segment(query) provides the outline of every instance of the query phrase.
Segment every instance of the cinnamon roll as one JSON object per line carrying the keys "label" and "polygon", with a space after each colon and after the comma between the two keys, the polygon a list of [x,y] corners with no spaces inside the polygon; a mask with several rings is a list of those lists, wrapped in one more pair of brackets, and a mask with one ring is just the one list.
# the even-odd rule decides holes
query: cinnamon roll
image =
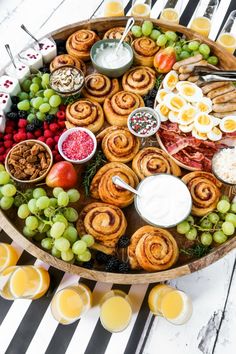
{"label": "cinnamon roll", "polygon": [[156,74],[154,70],[153,69],[146,66],[137,66],[132,68],[123,75],[122,82],[122,86],[125,91],[131,92],[143,96],[145,95],[154,87],[156,79]]}
{"label": "cinnamon roll", "polygon": [[115,247],[119,239],[125,232],[127,226],[127,222],[125,217],[121,209],[116,206],[104,203],[94,202],[96,203],[91,203],[84,207],[81,213],[77,222],[77,230],[80,235],[91,234],[98,243],[106,247]]}
{"label": "cinnamon roll", "polygon": [[105,99],[103,108],[107,120],[111,125],[122,126],[127,126],[127,120],[129,115],[134,109],[145,106],[144,102],[141,96],[137,94],[123,91],[119,91],[110,98]]}
{"label": "cinnamon roll", "polygon": [[133,49],[134,53],[134,63],[137,65],[141,65],[145,66],[152,67],[154,66],[153,61],[154,61],[154,57],[159,48],[156,44],[155,41],[148,37],[142,37],[135,39],[132,44]]}
{"label": "cinnamon roll", "polygon": [[159,271],[163,270],[168,269],[177,261],[179,255],[179,251],[178,246],[174,238],[170,232],[166,230],[159,228],[152,227],[147,225],[142,227],[135,232],[131,238],[131,243],[128,247],[128,254],[131,266],[131,268],[136,269],[140,269],[140,267],[145,270],[150,272],[155,271]]}
{"label": "cinnamon roll", "polygon": [[169,157],[169,155],[162,150],[156,147],[148,147],[141,149],[138,153],[134,158],[132,162],[132,168],[141,180],[145,178],[145,177],[153,175],[159,173],[165,173],[172,174],[175,176],[181,176],[181,170],[179,166]]}
{"label": "cinnamon roll", "polygon": [[66,123],[67,128],[75,127],[75,126],[87,128],[88,129],[95,133],[100,130],[104,122],[104,116],[102,108],[99,103],[93,101],[89,99],[80,99],[72,103],[67,106],[66,111],[66,115],[67,125]]}
{"label": "cinnamon roll", "polygon": [[[116,39],[120,40],[123,34],[125,27],[116,27],[109,29],[104,35],[103,39]],[[133,36],[131,31],[129,31],[126,36],[124,40],[126,41],[124,42],[131,43],[133,40]]]}
{"label": "cinnamon roll", "polygon": [[104,202],[123,208],[129,205],[133,202],[134,194],[114,184],[112,180],[112,177],[117,175],[135,189],[138,183],[138,178],[134,172],[126,165],[122,163],[116,162],[112,162],[105,165],[97,172],[92,181],[90,187],[90,192],[92,197],[96,199],[100,199]]}
{"label": "cinnamon roll", "polygon": [[195,171],[187,174],[182,178],[183,181],[187,186],[190,191],[192,198],[193,205],[192,206],[192,214],[198,216],[203,216],[215,209],[217,205],[220,198],[221,194],[220,188],[222,187],[222,183],[211,173],[199,171]]}
{"label": "cinnamon roll", "polygon": [[107,160],[121,162],[125,163],[131,161],[138,151],[140,146],[140,142],[138,138],[131,134],[128,128],[122,127],[113,126],[105,129],[96,136],[98,141],[102,140],[102,149]]}
{"label": "cinnamon roll", "polygon": [[85,29],[83,29],[75,32],[68,37],[66,44],[66,49],[68,53],[69,54],[79,59],[86,61],[90,60],[90,50],[93,44],[100,39],[97,34],[93,31]]}
{"label": "cinnamon roll", "polygon": [[59,67],[66,65],[69,65],[74,66],[79,69],[83,71],[84,74],[86,74],[86,65],[82,60],[72,56],[73,55],[66,54],[62,54],[57,56],[51,61],[50,66],[50,71],[52,71]]}
{"label": "cinnamon roll", "polygon": [[95,101],[99,103],[103,103],[106,97],[110,98],[112,95],[119,91],[119,83],[117,79],[111,79],[104,75],[99,73],[94,73],[90,75],[88,75],[85,79],[85,85],[82,91],[83,96],[87,98],[93,99]]}

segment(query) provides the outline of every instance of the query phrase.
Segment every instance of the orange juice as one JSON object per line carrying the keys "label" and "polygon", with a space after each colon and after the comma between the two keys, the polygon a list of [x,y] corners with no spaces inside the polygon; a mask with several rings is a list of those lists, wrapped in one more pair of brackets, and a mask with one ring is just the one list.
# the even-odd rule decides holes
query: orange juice
{"label": "orange juice", "polygon": [[3,243],[0,243],[0,272],[10,266],[16,265],[16,264],[18,260],[18,256],[16,251],[11,245]]}
{"label": "orange juice", "polygon": [[217,40],[217,43],[221,45],[226,50],[231,53],[235,53],[234,52],[236,48],[236,38],[230,33],[221,33]]}
{"label": "orange juice", "polygon": [[206,17],[198,17],[194,18],[190,25],[190,28],[195,31],[204,36],[208,37],[211,29],[211,21]]}
{"label": "orange juice", "polygon": [[148,304],[151,312],[155,314],[156,315],[161,315],[161,305],[163,297],[169,292],[174,290],[173,289],[173,288],[167,285],[163,284],[159,284],[152,288],[152,289],[149,294],[148,300]]}
{"label": "orange juice", "polygon": [[101,302],[100,320],[102,324],[105,329],[111,332],[119,332],[125,329],[128,325],[131,319],[132,314],[132,310],[127,294],[121,291],[117,290],[112,290],[104,296]]}
{"label": "orange juice", "polygon": [[66,325],[74,322],[79,319],[82,315],[84,313],[91,307],[91,293],[90,289],[86,286],[82,284],[78,284],[78,285],[65,288],[56,293],[53,298],[51,305],[51,309],[53,317],[59,322]]}
{"label": "orange juice", "polygon": [[106,17],[120,16],[124,16],[124,10],[123,5],[121,1],[112,0],[110,1],[106,1],[104,4],[104,14],[102,14]]}
{"label": "orange juice", "polygon": [[144,4],[138,3],[136,5],[135,3],[131,10],[131,15],[134,16],[146,17],[150,17],[150,6],[148,4]]}
{"label": "orange juice", "polygon": [[166,293],[163,297],[161,303],[161,312],[163,316],[164,317],[170,322],[178,325],[186,323],[190,318],[192,314],[192,303],[189,297],[183,292],[179,290],[173,290],[171,291]]}
{"label": "orange juice", "polygon": [[162,12],[160,16],[160,20],[178,24],[179,22],[179,13],[173,8],[165,8]]}

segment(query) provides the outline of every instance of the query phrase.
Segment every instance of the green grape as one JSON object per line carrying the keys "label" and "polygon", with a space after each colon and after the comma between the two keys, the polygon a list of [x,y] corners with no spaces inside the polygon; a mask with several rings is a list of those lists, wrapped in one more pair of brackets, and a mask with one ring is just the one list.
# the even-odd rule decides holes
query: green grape
{"label": "green grape", "polygon": [[161,32],[159,30],[155,29],[153,29],[150,35],[150,38],[154,40],[155,42],[161,34]]}
{"label": "green grape", "polygon": [[77,221],[78,217],[78,213],[74,208],[70,207],[66,208],[65,208],[63,212],[63,214],[65,217],[69,222],[73,222]]}
{"label": "green grape", "polygon": [[141,37],[142,35],[142,30],[141,26],[134,25],[131,29],[132,34],[137,38]]}
{"label": "green grape", "polygon": [[39,90],[39,85],[35,83],[32,83],[30,86],[30,91],[34,93],[38,92]]}
{"label": "green grape", "polygon": [[225,221],[219,221],[217,224],[217,228],[222,228],[223,222]]}
{"label": "green grape", "polygon": [[57,214],[53,217],[53,221],[54,223],[56,222],[60,222],[64,223],[65,227],[69,226],[68,225],[68,222],[66,218],[61,214]]}
{"label": "green grape", "polygon": [[22,89],[26,92],[29,92],[29,89],[31,85],[32,81],[29,79],[27,79],[23,81],[21,85]]}
{"label": "green grape", "polygon": [[57,206],[57,199],[52,197],[51,199],[50,197],[50,206],[56,208]]}
{"label": "green grape", "polygon": [[28,113],[27,120],[30,124],[33,120],[34,118],[35,120],[35,114],[31,113],[29,115]]}
{"label": "green grape", "polygon": [[68,239],[71,244],[72,244],[77,241],[78,235],[78,233],[75,227],[71,226],[68,226],[64,232],[62,236],[67,239]]}
{"label": "green grape", "polygon": [[200,54],[199,51],[193,51],[192,54],[192,56],[195,56]]}
{"label": "green grape", "polygon": [[0,172],[5,171],[5,169],[4,165],[0,163]]}
{"label": "green grape", "polygon": [[76,189],[69,189],[67,192],[67,193],[69,197],[69,201],[73,203],[73,202],[77,202],[80,198],[80,194],[78,190]]}
{"label": "green grape", "polygon": [[196,239],[197,235],[197,229],[193,227],[191,227],[189,231],[186,233],[185,232],[185,236],[188,240],[192,241]]}
{"label": "green grape", "polygon": [[23,219],[27,218],[30,214],[30,211],[27,204],[22,204],[18,209],[17,214],[19,218]]}
{"label": "green grape", "polygon": [[192,225],[193,225],[195,221],[194,222],[194,217],[191,215],[190,214],[186,220],[188,222]]}
{"label": "green grape", "polygon": [[50,232],[50,236],[56,239],[60,238],[64,232],[66,227],[64,223],[60,222],[55,222],[52,226]]}
{"label": "green grape", "polygon": [[57,198],[58,204],[58,206],[64,207],[68,205],[69,201],[69,197],[67,193],[65,192],[60,192]]}
{"label": "green grape", "polygon": [[166,31],[165,34],[168,40],[170,40],[174,42],[177,40],[177,34],[175,32],[171,31]]}
{"label": "green grape", "polygon": [[66,250],[68,251],[62,251],[61,254],[61,258],[63,261],[70,262],[74,259],[74,255],[71,249]]}
{"label": "green grape", "polygon": [[14,196],[14,204],[17,208],[18,207],[25,202],[25,200],[23,196],[18,194]]}
{"label": "green grape", "polygon": [[38,227],[39,228],[37,228],[40,233],[44,233],[50,230],[50,225],[45,223],[46,222],[40,221]]}
{"label": "green grape", "polygon": [[182,47],[180,46],[175,46],[174,48],[177,54],[180,54],[182,50]]}
{"label": "green grape", "polygon": [[37,232],[36,230],[31,230],[26,226],[24,226],[23,231],[23,235],[30,238],[35,236]]}
{"label": "green grape", "polygon": [[36,97],[40,97],[43,98],[44,97],[43,92],[45,91],[42,90],[38,91],[35,95]]}
{"label": "green grape", "polygon": [[84,253],[77,256],[77,259],[82,262],[88,262],[91,258],[91,254],[89,250],[86,250]]}
{"label": "green grape", "polygon": [[1,191],[2,195],[6,197],[13,197],[15,195],[17,190],[16,191],[16,187],[12,184],[6,184],[2,186]]}
{"label": "green grape", "polygon": [[212,228],[213,225],[212,224],[208,219],[204,219],[200,224],[201,228],[206,229],[208,230]]}
{"label": "green grape", "polygon": [[215,56],[209,56],[207,60],[209,64],[213,65],[217,65],[218,63],[218,58]]}
{"label": "green grape", "polygon": [[225,221],[222,225],[222,231],[223,231],[225,235],[230,236],[234,234],[235,230],[234,224],[228,221]]}
{"label": "green grape", "polygon": [[236,215],[232,213],[228,213],[227,215],[226,213],[225,221],[230,222],[234,225],[235,228],[236,226]]}
{"label": "green grape", "polygon": [[142,32],[144,36],[149,36],[151,33],[153,29],[153,23],[150,21],[147,20],[143,22],[142,27]]}
{"label": "green grape", "polygon": [[34,189],[33,193],[33,197],[36,199],[38,199],[43,196],[47,196],[47,194],[45,190],[43,188],[39,187],[39,188]]}
{"label": "green grape", "polygon": [[209,56],[209,54],[202,54],[204,60],[208,60]]}
{"label": "green grape", "polygon": [[188,47],[190,51],[197,51],[199,49],[200,43],[197,41],[192,41],[188,43]]}
{"label": "green grape", "polygon": [[210,213],[208,216],[209,221],[213,224],[217,224],[219,222],[220,218],[218,214],[216,213]]}
{"label": "green grape", "polygon": [[36,205],[37,200],[35,199],[30,199],[28,203],[28,207],[31,213],[35,214],[39,211]]}
{"label": "green grape", "polygon": [[22,91],[17,95],[20,101],[27,100],[29,99],[29,97],[28,93]]}
{"label": "green grape", "polygon": [[206,44],[202,43],[201,45],[200,43],[199,50],[200,54],[204,55],[203,56],[211,54],[210,53],[210,47]]}
{"label": "green grape", "polygon": [[10,179],[10,175],[5,171],[1,171],[0,174],[0,185],[4,185],[8,183],[9,183]]}
{"label": "green grape", "polygon": [[46,117],[45,113],[39,112],[38,113],[37,111],[36,116],[39,120],[44,121],[44,120]]}
{"label": "green grape", "polygon": [[72,247],[72,252],[73,250],[74,254],[80,255],[84,253],[87,249],[87,244],[83,241],[81,240],[79,240],[75,242]]}
{"label": "green grape", "polygon": [[24,101],[20,101],[17,105],[17,107],[19,110],[23,110],[28,111],[30,108],[30,102],[27,100],[22,100]]}
{"label": "green grape", "polygon": [[222,195],[220,199],[221,200],[225,200],[229,202],[230,202],[229,196],[225,195]]}
{"label": "green grape", "polygon": [[50,98],[51,96],[55,94],[54,90],[50,89],[48,89],[44,90],[44,94],[43,92],[45,98],[51,99]]}
{"label": "green grape", "polygon": [[215,242],[220,244],[225,242],[227,240],[227,236],[225,235],[223,231],[215,231],[213,235],[213,239]]}
{"label": "green grape", "polygon": [[158,38],[156,42],[157,45],[160,46],[164,46],[167,42],[167,36],[166,38],[165,34],[161,34]]}
{"label": "green grape", "polygon": [[231,212],[236,213],[236,202],[233,202],[231,205],[230,210]]}
{"label": "green grape", "polygon": [[55,247],[60,251],[62,252],[63,251],[67,251],[70,247],[70,242],[65,238],[63,237],[59,237],[61,238],[57,238],[54,242]]}
{"label": "green grape", "polygon": [[40,106],[43,102],[43,98],[41,97],[37,97],[35,98],[34,99],[32,105],[35,109],[39,109]]}
{"label": "green grape", "polygon": [[58,109],[58,107],[53,107],[55,108],[51,107],[50,111],[47,113],[50,114],[55,115],[57,113]]}
{"label": "green grape", "polygon": [[187,52],[190,53],[191,51],[189,48],[188,44],[184,44],[182,48],[182,50]]}
{"label": "green grape", "polygon": [[57,95],[52,95],[49,100],[49,105],[54,108],[59,106],[61,103],[61,97]]}
{"label": "green grape", "polygon": [[50,104],[48,103],[43,103],[39,106],[39,110],[41,113],[45,113],[49,112],[50,108]]}
{"label": "green grape", "polygon": [[95,242],[95,241],[93,236],[89,234],[86,234],[82,236],[81,240],[85,242],[87,245],[87,247],[91,247]]}
{"label": "green grape", "polygon": [[36,207],[41,210],[45,209],[49,207],[50,201],[48,197],[47,196],[43,196],[39,198],[38,198],[36,202]]}
{"label": "green grape", "polygon": [[222,199],[224,200],[220,200],[217,205],[217,210],[222,213],[227,213],[229,211],[230,207],[230,203],[226,200]]}
{"label": "green grape", "polygon": [[41,241],[41,245],[44,249],[49,250],[51,250],[53,246],[54,241],[53,240],[52,238],[47,238],[49,237],[45,238]]}
{"label": "green grape", "polygon": [[55,209],[49,206],[50,207],[45,208],[44,211],[44,215],[48,218],[49,218],[53,217],[55,213]]}
{"label": "green grape", "polygon": [[190,57],[190,53],[187,51],[182,51],[179,55],[180,59],[182,60]]}
{"label": "green grape", "polygon": [[57,198],[60,193],[65,191],[62,189],[64,188],[59,187],[55,187],[54,189],[53,187],[53,192],[52,192],[54,197]]}
{"label": "green grape", "polygon": [[190,229],[190,224],[186,221],[184,221],[180,223],[177,226],[177,232],[181,234],[186,234]]}
{"label": "green grape", "polygon": [[7,210],[11,208],[14,202],[14,198],[12,197],[7,197],[3,196],[0,201],[0,206],[3,210]]}
{"label": "green grape", "polygon": [[51,254],[55,257],[57,258],[61,258],[61,252],[58,250],[57,249],[54,245],[51,250]]}
{"label": "green grape", "polygon": [[48,88],[47,87],[49,84],[49,76],[51,76],[47,73],[44,73],[42,76],[42,82],[41,83],[44,88]]}
{"label": "green grape", "polygon": [[[45,97],[44,96],[43,101],[44,103],[48,103],[49,101],[49,99]],[[50,108],[51,110],[51,107]]]}
{"label": "green grape", "polygon": [[34,216],[28,216],[25,220],[25,225],[31,230],[33,230],[37,229],[38,225],[39,225],[38,218]]}
{"label": "green grape", "polygon": [[207,246],[211,245],[212,241],[212,235],[208,232],[203,232],[201,236],[201,243],[206,246]]}
{"label": "green grape", "polygon": [[40,88],[41,84],[41,78],[37,76],[36,76],[32,79],[32,83],[37,84]]}

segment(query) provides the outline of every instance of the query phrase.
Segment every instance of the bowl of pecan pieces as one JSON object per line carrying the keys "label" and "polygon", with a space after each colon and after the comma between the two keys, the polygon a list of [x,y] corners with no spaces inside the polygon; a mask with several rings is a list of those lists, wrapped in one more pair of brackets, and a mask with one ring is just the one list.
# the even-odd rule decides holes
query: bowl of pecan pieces
{"label": "bowl of pecan pieces", "polygon": [[31,139],[31,140],[22,141],[14,146],[8,153],[5,162],[5,166],[6,170],[10,175],[12,179],[18,182],[29,183],[33,183],[38,182],[44,179],[49,171],[52,165],[53,161],[53,156],[51,151],[49,147],[43,142]]}

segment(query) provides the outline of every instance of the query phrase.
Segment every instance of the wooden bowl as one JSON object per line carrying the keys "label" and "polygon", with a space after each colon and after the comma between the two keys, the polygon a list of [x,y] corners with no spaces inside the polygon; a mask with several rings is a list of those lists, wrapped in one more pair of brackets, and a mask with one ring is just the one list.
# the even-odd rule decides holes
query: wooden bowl
{"label": "wooden bowl", "polygon": [[[80,276],[98,281],[111,282],[122,284],[136,284],[157,282],[175,278],[197,271],[213,263],[228,253],[236,247],[236,237],[233,237],[223,244],[216,247],[207,255],[197,260],[186,260],[184,263],[177,265],[173,268],[163,271],[150,273],[146,272],[141,272],[126,274],[119,274],[87,269],[71,264],[65,262],[54,257],[31,242],[21,234],[19,225],[17,226],[12,223],[13,217],[7,213],[0,211],[1,226],[9,236],[28,252],[45,262],[63,271],[80,275]],[[83,28],[93,30],[103,34],[112,27],[116,27],[125,26],[127,21],[127,17],[116,17],[112,18],[103,18],[80,22],[62,28],[49,34],[55,39],[66,39],[74,32]],[[236,58],[212,41],[191,30],[179,25],[173,25],[167,24],[159,20],[151,19],[154,24],[167,29],[180,32],[190,39],[194,38],[206,43],[211,47],[213,52],[219,57],[221,68],[226,69],[236,70]],[[129,227],[139,227],[140,219],[139,217],[134,220],[132,215]],[[236,187],[228,187],[227,193],[231,196],[236,195]],[[136,23],[142,23],[143,18],[136,18]],[[129,214],[129,209],[126,209],[127,214]]]}

